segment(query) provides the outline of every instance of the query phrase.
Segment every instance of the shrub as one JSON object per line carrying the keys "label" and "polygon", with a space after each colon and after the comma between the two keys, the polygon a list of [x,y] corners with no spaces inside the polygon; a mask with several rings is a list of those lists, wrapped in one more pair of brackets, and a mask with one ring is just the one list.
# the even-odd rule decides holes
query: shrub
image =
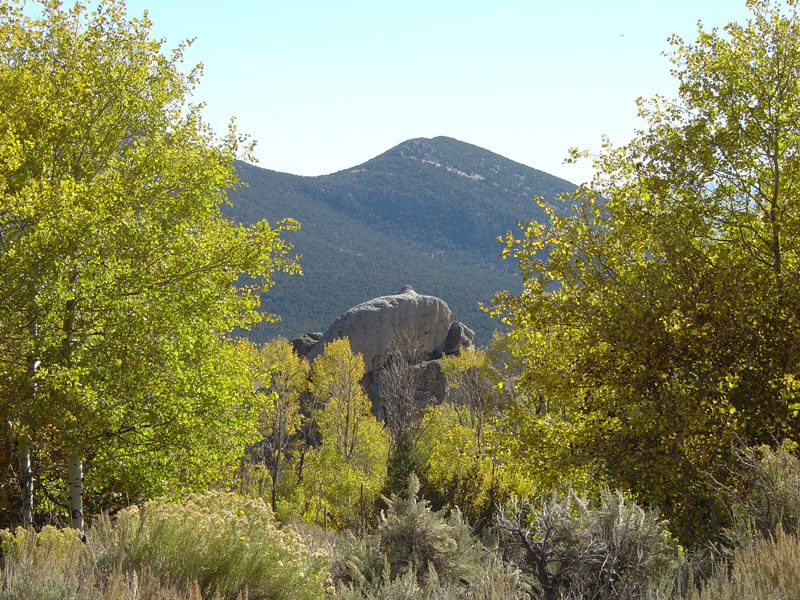
{"label": "shrub", "polygon": [[800,597],[800,538],[796,533],[788,534],[779,529],[776,536],[770,539],[760,539],[750,546],[736,550],[731,564],[722,561],[717,565],[716,572],[697,589],[690,588],[686,600],[735,600],[748,599],[771,600],[795,600]]}
{"label": "shrub", "polygon": [[331,563],[331,576],[338,589],[339,597],[348,600],[363,598],[367,600],[447,600],[451,599],[474,600],[520,600],[527,597],[527,587],[522,580],[520,571],[503,563],[497,553],[489,551],[471,536],[469,527],[456,510],[448,516],[432,510],[426,501],[418,499],[419,483],[413,475],[409,480],[407,493],[390,499],[374,535],[358,538],[351,535],[338,537],[333,548],[334,559]]}
{"label": "shrub", "polygon": [[330,575],[337,589],[374,589],[382,584],[383,580],[391,580],[391,575],[385,555],[381,551],[378,539],[374,536],[356,537],[349,533],[339,534],[333,549],[334,557],[329,566]]}
{"label": "shrub", "polygon": [[342,600],[525,600],[530,597],[528,587],[521,581],[520,572],[510,567],[497,558],[486,555],[481,563],[475,567],[470,580],[462,579],[440,579],[431,575],[422,582],[413,569],[399,575],[393,579],[387,575],[372,583],[367,582],[362,588],[347,587],[340,589],[338,597]]}
{"label": "shrub", "polygon": [[663,573],[676,557],[676,548],[665,527],[665,523],[652,511],[645,511],[634,502],[625,499],[620,492],[612,493],[607,488],[602,490],[599,499],[593,503],[569,490],[564,494],[551,493],[532,500],[526,500],[513,504],[510,510],[500,512],[497,523],[501,544],[508,555],[525,572],[532,576],[538,590],[546,600],[573,598],[599,600],[610,599],[621,600],[647,597],[650,588],[658,584]]}
{"label": "shrub", "polygon": [[755,539],[772,537],[780,530],[789,533],[797,533],[800,525],[800,461],[790,450],[788,446],[781,446],[773,449],[765,445],[758,448],[746,448],[737,450],[738,466],[727,473],[732,483],[725,485],[718,483],[718,488],[728,509],[732,525],[724,532],[727,540],[734,548],[750,545]]}
{"label": "shrub", "polygon": [[321,597],[326,576],[327,555],[322,552],[311,552],[297,533],[290,529],[279,529],[271,510],[261,499],[248,499],[234,494],[209,492],[190,496],[182,502],[154,501],[148,503],[140,510],[134,506],[120,511],[114,524],[107,516],[99,518],[90,530],[88,537],[88,548],[101,568],[108,570],[118,566],[125,571],[135,571],[146,567],[163,580],[184,584],[196,582],[204,598],[212,598],[216,593],[225,600],[234,598],[245,589],[252,600],[261,598],[302,600]]}
{"label": "shrub", "polygon": [[408,497],[394,496],[388,501],[388,509],[382,513],[378,532],[380,547],[386,558],[392,579],[413,570],[420,581],[434,573],[441,577],[457,578],[469,575],[470,568],[480,560],[480,544],[471,537],[469,526],[462,520],[459,512],[454,509],[447,518],[440,513],[432,511],[426,501],[418,499],[419,481],[413,474],[409,479]]}
{"label": "shrub", "polygon": [[[5,530],[0,532],[3,557],[3,576],[0,585],[0,599],[5,600],[203,600],[199,587],[195,582],[188,582],[182,585],[172,585],[157,578],[147,568],[132,572],[123,572],[119,567],[107,573],[99,569],[78,537],[77,531],[72,529],[62,530],[46,526],[39,534],[19,528],[15,533]],[[246,590],[236,600],[248,600]],[[221,600],[217,595],[213,600]]]}
{"label": "shrub", "polygon": [[464,587],[459,590],[460,594],[452,597],[472,600],[522,600],[530,597],[530,589],[524,582],[519,570],[505,563],[498,556],[487,556],[486,560],[482,563],[480,568],[471,577]]}
{"label": "shrub", "polygon": [[429,600],[430,594],[420,586],[415,571],[410,571],[393,579],[388,578],[380,580],[378,584],[366,589],[346,588],[342,589],[338,595],[343,600]]}
{"label": "shrub", "polygon": [[13,533],[7,530],[0,531],[0,542],[3,558],[3,578],[0,596],[3,600],[65,600],[76,597],[81,588],[86,587],[87,581],[85,570],[81,568],[83,545],[76,530],[59,530],[51,526],[47,526],[39,533],[19,528]]}

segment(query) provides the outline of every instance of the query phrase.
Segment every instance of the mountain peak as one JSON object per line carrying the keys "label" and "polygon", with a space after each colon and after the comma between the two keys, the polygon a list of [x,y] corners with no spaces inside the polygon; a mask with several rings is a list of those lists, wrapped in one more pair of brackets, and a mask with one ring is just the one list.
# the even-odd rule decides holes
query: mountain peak
{"label": "mountain peak", "polygon": [[414,158],[448,157],[453,158],[472,156],[480,156],[484,159],[490,157],[503,158],[483,148],[446,136],[439,136],[432,138],[413,138],[402,143],[387,151],[383,156],[399,155]]}
{"label": "mountain peak", "polygon": [[497,290],[519,288],[519,279],[513,264],[500,260],[501,245],[496,240],[518,221],[544,217],[533,196],[554,200],[561,193],[575,190],[574,185],[474,145],[444,136],[410,139],[360,165],[328,175],[316,177],[289,176],[254,168],[242,169],[240,175],[250,186],[231,193],[231,216],[246,223],[265,217],[271,222],[290,215],[302,223],[301,230],[286,236],[303,256],[304,277],[281,282],[264,297],[265,308],[284,317],[283,329],[270,329],[291,336],[316,329],[365,297],[378,296],[409,282],[421,293],[442,297],[477,333],[479,342],[485,342],[496,325],[478,307],[478,302],[488,302]]}
{"label": "mountain peak", "polygon": [[413,138],[398,145],[361,166],[362,168],[377,167],[380,163],[385,168],[387,162],[400,159],[415,161],[429,167],[433,167],[454,175],[459,175],[477,182],[484,182],[512,193],[516,192],[527,200],[531,199],[533,195],[541,195],[550,200],[555,199],[555,195],[566,189],[575,187],[571,183],[533,168],[511,160],[481,147],[446,136],[438,136],[433,138]]}

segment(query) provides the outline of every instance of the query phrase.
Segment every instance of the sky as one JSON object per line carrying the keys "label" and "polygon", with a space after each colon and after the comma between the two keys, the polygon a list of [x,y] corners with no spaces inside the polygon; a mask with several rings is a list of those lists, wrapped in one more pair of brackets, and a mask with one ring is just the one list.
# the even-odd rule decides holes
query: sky
{"label": "sky", "polygon": [[410,138],[444,135],[468,142],[578,184],[588,180],[592,173],[590,162],[563,164],[571,146],[598,152],[605,134],[617,145],[625,143],[642,123],[636,116],[636,97],[674,96],[677,90],[665,52],[669,50],[668,36],[676,33],[688,41],[696,38],[698,19],[706,29],[748,19],[744,0],[677,0],[653,2],[638,0],[481,0],[282,0],[213,0],[127,0],[128,16],[140,16],[145,9],[153,23],[153,37],[164,38],[169,49],[185,39],[196,38],[186,55],[186,67],[202,61],[205,73],[193,100],[206,102],[205,117],[218,132],[224,132],[230,119],[257,141],[255,156],[260,167],[302,175],[321,175],[356,166]]}

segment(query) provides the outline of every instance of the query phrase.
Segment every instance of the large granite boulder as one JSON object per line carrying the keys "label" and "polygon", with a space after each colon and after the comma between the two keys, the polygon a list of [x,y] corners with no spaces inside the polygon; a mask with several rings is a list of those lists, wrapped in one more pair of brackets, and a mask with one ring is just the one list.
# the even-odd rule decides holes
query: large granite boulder
{"label": "large granite boulder", "polygon": [[312,361],[324,349],[324,344],[332,340],[347,337],[350,341],[352,351],[363,356],[366,371],[370,372],[382,368],[386,363],[391,350],[398,340],[412,340],[424,357],[433,357],[440,354],[446,346],[453,346],[450,337],[453,321],[452,314],[446,302],[436,297],[416,293],[411,286],[405,286],[398,294],[375,298],[352,308],[336,319],[324,334],[319,342],[312,347],[307,356]]}

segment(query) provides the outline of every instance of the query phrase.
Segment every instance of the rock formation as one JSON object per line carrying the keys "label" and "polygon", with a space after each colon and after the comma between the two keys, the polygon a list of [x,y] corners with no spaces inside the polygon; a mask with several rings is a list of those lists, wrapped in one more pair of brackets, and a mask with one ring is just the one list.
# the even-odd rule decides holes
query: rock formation
{"label": "rock formation", "polygon": [[419,294],[407,284],[397,294],[378,297],[353,307],[337,318],[324,334],[308,333],[292,341],[295,351],[312,361],[323,351],[325,343],[344,337],[349,338],[352,352],[361,354],[364,360],[366,374],[363,383],[373,402],[373,409],[376,414],[382,414],[383,402],[378,393],[381,372],[398,343],[412,349],[419,363],[415,366],[417,385],[416,399],[422,405],[442,401],[446,393],[446,382],[437,360],[443,355],[457,353],[461,347],[472,347],[475,333],[464,324],[453,320],[452,312],[444,300],[432,296]]}
{"label": "rock formation", "polygon": [[307,333],[291,341],[295,353],[301,356],[307,356],[315,344],[322,338],[323,334],[322,332],[314,332],[310,333]]}
{"label": "rock formation", "polygon": [[398,294],[378,297],[353,307],[335,320],[322,337],[308,352],[307,356],[311,361],[323,350],[324,344],[331,340],[348,337],[353,352],[362,354],[367,373],[384,367],[392,349],[399,341],[412,343],[425,358],[433,358],[445,353],[456,353],[459,347],[471,345],[474,333],[464,325],[453,321],[452,313],[445,301],[435,297],[416,293],[408,284]]}

